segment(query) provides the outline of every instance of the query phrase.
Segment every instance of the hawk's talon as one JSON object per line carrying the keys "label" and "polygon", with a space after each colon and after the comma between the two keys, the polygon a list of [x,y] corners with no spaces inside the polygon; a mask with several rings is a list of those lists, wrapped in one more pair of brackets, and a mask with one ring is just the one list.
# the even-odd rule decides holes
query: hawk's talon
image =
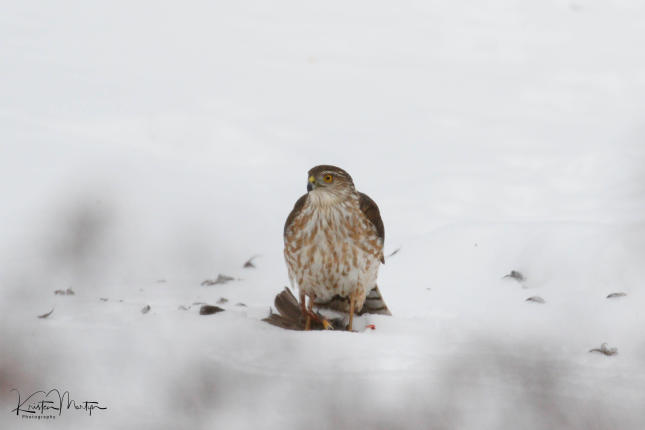
{"label": "hawk's talon", "polygon": [[321,322],[325,330],[334,330],[334,328],[333,326],[327,319],[323,318]]}
{"label": "hawk's talon", "polygon": [[312,322],[316,322],[321,324],[325,330],[334,330],[333,326],[326,318],[319,314],[313,311],[313,300],[310,299],[308,305],[301,307],[305,321],[304,331],[310,331],[312,327]]}

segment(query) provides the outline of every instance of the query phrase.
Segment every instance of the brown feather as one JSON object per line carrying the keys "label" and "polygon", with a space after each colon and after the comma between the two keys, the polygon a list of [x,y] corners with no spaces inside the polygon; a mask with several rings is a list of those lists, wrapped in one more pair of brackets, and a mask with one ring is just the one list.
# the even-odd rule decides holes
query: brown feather
{"label": "brown feather", "polygon": [[[296,298],[289,288],[285,287],[285,289],[276,296],[274,302],[276,309],[278,313],[271,312],[269,316],[262,320],[268,323],[283,328],[293,330],[305,330],[305,321],[301,314],[300,306]],[[328,321],[334,329],[344,329],[344,323],[342,318],[335,318]],[[311,320],[311,330],[323,330],[324,328],[320,321]],[[322,315],[318,313],[319,320],[323,319]]]}
{"label": "brown feather", "polygon": [[291,290],[286,287],[284,288],[283,293],[279,294],[275,297],[274,304],[277,311],[285,317],[294,320],[298,320],[301,316],[301,312],[300,307],[298,301],[291,291]]}

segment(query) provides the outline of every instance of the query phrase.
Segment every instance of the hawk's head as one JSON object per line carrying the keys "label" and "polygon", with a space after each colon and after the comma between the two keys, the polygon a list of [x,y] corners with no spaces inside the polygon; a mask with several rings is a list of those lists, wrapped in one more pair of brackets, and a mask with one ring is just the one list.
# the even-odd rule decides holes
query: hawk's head
{"label": "hawk's head", "polygon": [[348,173],[341,168],[329,165],[319,165],[309,170],[308,175],[308,181],[307,190],[322,199],[341,200],[355,194],[355,190],[352,178]]}

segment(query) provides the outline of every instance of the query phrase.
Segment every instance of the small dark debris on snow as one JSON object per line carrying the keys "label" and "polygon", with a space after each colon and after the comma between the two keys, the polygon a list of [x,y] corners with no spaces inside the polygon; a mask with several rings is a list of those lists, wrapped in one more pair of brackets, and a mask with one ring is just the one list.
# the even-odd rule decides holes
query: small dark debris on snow
{"label": "small dark debris on snow", "polygon": [[250,258],[244,263],[243,268],[253,268],[257,267],[253,264],[253,260],[259,256],[260,255],[255,255]]}
{"label": "small dark debris on snow", "polygon": [[108,298],[100,298],[100,301],[107,302],[108,300]]}
{"label": "small dark debris on snow", "polygon": [[519,282],[524,281],[525,279],[525,277],[519,271],[513,270],[511,272],[503,277],[503,279],[510,278],[517,280]]}
{"label": "small dark debris on snow", "polygon": [[59,289],[54,291],[54,294],[57,295],[75,295],[74,291],[70,288],[69,288],[65,290]]}
{"label": "small dark debris on snow", "polygon": [[141,310],[141,313],[144,314],[148,313],[151,310],[151,306],[149,305],[144,306]]}
{"label": "small dark debris on snow", "polygon": [[427,291],[431,291],[431,288],[429,287],[426,288]]}
{"label": "small dark debris on snow", "polygon": [[221,297],[217,302],[217,304],[224,304],[228,302],[229,300],[227,298]]}
{"label": "small dark debris on snow", "polygon": [[164,279],[159,279],[155,282],[160,283],[165,283],[168,282]]}
{"label": "small dark debris on snow", "polygon": [[121,303],[125,301],[123,299],[119,299],[120,304]]}
{"label": "small dark debris on snow", "polygon": [[217,306],[209,305],[205,304],[207,305],[202,305],[200,309],[200,315],[209,315],[224,311],[224,309]]}
{"label": "small dark debris on snow", "polygon": [[610,348],[607,343],[603,343],[600,348],[594,348],[588,351],[591,352],[598,352],[608,356],[616,355],[618,353],[618,349],[615,347]]}
{"label": "small dark debris on snow", "polygon": [[38,315],[38,318],[43,319],[47,318],[48,317],[53,313],[54,309],[53,307],[52,310],[47,313],[40,315]]}
{"label": "small dark debris on snow", "polygon": [[545,301],[542,297],[538,296],[532,296],[528,298],[524,301],[528,301],[543,304],[545,303]]}
{"label": "small dark debris on snow", "polygon": [[614,298],[623,297],[627,295],[625,292],[615,292],[615,293],[608,294],[606,298]]}
{"label": "small dark debris on snow", "polygon": [[387,254],[386,258],[389,258],[397,254],[401,249],[402,248],[398,248],[396,249],[388,255]]}
{"label": "small dark debris on snow", "polygon": [[203,286],[210,286],[220,284],[224,284],[231,281],[235,280],[235,278],[226,275],[218,274],[217,278],[214,280],[209,279],[205,280],[200,284]]}
{"label": "small dark debris on snow", "polygon": [[235,306],[242,307],[247,307],[247,305],[241,302],[239,302],[235,304]]}
{"label": "small dark debris on snow", "polygon": [[189,310],[189,307],[183,306],[185,305],[180,305],[178,308],[178,310],[186,311]]}

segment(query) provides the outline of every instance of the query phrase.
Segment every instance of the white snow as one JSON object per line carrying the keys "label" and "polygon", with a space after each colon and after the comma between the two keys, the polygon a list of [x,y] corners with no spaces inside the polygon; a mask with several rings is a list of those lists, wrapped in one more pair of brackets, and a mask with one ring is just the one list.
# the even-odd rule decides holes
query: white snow
{"label": "white snow", "polygon": [[[645,129],[642,116],[645,111],[645,4],[636,0],[517,1],[279,2],[16,2],[4,5],[0,20],[0,418],[0,428],[283,428],[638,429],[645,427],[645,312]],[[400,248],[380,269],[379,286],[394,316],[359,317],[357,326],[376,325],[359,333],[286,331],[261,322],[288,279],[282,256],[282,225],[295,200],[305,192],[308,168],[320,163],[338,165],[351,173],[358,188],[379,203],[386,229],[386,255]],[[55,421],[35,422],[12,415],[16,400],[15,387],[23,396],[37,390],[66,389],[76,401],[95,400],[109,409],[91,413],[65,410]],[[197,302],[214,303],[226,297],[225,312],[200,317]],[[205,288],[200,283],[221,273],[237,280]],[[619,350],[613,357],[588,352],[605,342]],[[502,277],[513,269],[526,276],[522,282]],[[256,253],[255,269],[242,269],[243,262]],[[72,288],[75,295],[55,295],[54,290]],[[530,296],[542,297],[546,303],[526,302]],[[614,291],[628,295],[606,299]]]}

